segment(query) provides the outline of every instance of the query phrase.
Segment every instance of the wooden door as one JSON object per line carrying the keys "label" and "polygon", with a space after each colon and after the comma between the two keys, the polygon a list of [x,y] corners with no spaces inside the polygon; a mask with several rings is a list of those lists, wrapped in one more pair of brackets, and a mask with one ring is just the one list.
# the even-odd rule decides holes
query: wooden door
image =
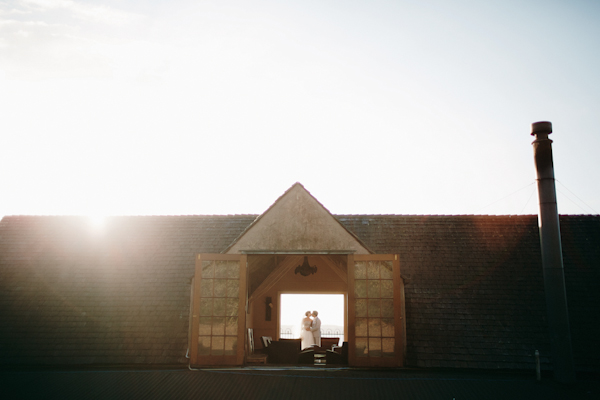
{"label": "wooden door", "polygon": [[244,361],[245,340],[246,292],[246,255],[206,254],[198,254],[196,260],[192,309],[192,330],[190,351],[191,355],[191,364],[199,366],[235,365],[242,365]]}
{"label": "wooden door", "polygon": [[399,262],[397,255],[348,255],[348,318],[349,364],[353,366],[394,367],[399,367],[403,365],[404,342],[404,322],[403,307],[404,295]]}

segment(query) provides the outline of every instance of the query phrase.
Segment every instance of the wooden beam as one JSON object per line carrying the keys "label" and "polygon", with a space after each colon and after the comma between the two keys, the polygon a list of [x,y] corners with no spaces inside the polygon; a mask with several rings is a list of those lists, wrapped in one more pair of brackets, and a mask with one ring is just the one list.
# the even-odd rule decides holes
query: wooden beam
{"label": "wooden beam", "polygon": [[196,256],[194,283],[193,290],[192,310],[191,335],[190,360],[191,364],[197,364],[198,354],[199,319],[200,297],[201,266],[201,255]]}
{"label": "wooden beam", "polygon": [[253,302],[255,299],[259,298],[268,292],[289,270],[302,263],[302,256],[287,256],[269,275],[257,288],[249,298],[249,303]]}
{"label": "wooden beam", "polygon": [[329,266],[341,279],[344,283],[347,283],[347,271],[346,271],[341,267],[339,263],[333,260],[330,257],[326,256],[321,257],[321,258],[327,266]]}

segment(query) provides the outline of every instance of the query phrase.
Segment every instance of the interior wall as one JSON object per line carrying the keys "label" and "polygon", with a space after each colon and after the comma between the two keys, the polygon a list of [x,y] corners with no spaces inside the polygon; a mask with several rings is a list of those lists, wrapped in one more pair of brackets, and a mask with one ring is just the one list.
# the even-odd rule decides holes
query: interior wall
{"label": "interior wall", "polygon": [[[255,300],[249,305],[248,326],[253,328],[257,348],[260,348],[259,340],[260,336],[270,336],[274,340],[278,339],[279,331],[279,293],[338,293],[342,294],[347,292],[347,283],[342,280],[331,268],[324,263],[320,256],[309,256],[309,265],[317,267],[317,273],[307,276],[303,276],[294,272],[295,268],[290,269],[284,276],[263,295]],[[271,312],[271,321],[266,321],[266,303],[265,301],[267,297],[271,297],[273,306]],[[299,324],[304,315],[298,315],[298,324]],[[347,315],[344,320],[347,321]]]}

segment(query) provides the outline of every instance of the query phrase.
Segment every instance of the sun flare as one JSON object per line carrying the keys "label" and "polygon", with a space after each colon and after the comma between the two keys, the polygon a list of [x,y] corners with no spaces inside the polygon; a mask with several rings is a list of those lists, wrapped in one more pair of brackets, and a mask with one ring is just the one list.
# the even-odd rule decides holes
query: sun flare
{"label": "sun flare", "polygon": [[105,227],[106,223],[106,216],[100,215],[92,215],[88,216],[90,224],[95,231],[99,231],[103,229]]}

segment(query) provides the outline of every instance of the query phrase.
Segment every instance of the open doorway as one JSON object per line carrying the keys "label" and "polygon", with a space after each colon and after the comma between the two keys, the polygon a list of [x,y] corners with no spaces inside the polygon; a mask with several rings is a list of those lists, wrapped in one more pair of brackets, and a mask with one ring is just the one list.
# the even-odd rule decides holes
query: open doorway
{"label": "open doorway", "polygon": [[318,310],[321,322],[321,329],[322,337],[336,337],[341,339],[339,343],[344,341],[345,314],[346,300],[346,294],[314,294],[280,293],[280,314],[279,318],[280,324],[279,337],[282,339],[300,338],[300,325],[306,311]]}

